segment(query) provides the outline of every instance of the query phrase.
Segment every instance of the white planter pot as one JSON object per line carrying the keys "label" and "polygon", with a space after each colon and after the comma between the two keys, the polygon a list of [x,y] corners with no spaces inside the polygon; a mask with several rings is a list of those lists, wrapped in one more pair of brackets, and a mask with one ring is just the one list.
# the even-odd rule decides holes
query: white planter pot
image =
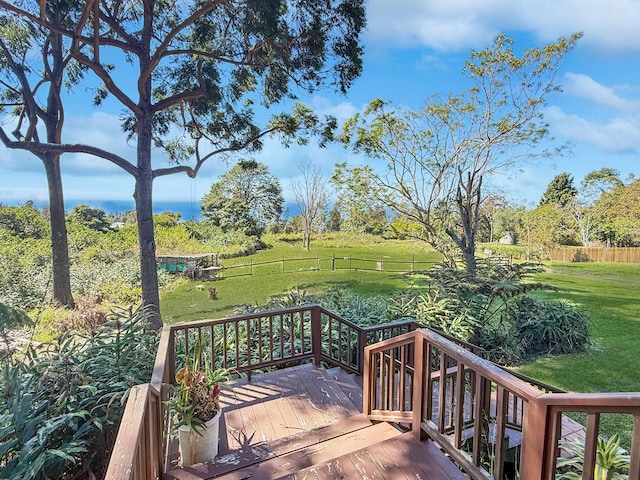
{"label": "white planter pot", "polygon": [[219,411],[212,419],[205,423],[205,429],[195,432],[187,426],[183,426],[179,427],[179,448],[182,466],[188,466],[206,461],[215,458],[218,453],[219,437],[219,424],[221,416],[221,411]]}

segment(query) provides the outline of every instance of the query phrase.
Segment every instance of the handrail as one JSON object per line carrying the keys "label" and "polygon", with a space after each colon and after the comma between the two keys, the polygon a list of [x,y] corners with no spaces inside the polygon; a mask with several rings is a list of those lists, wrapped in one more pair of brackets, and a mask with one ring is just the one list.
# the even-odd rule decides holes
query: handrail
{"label": "handrail", "polygon": [[[165,463],[168,456],[161,453],[168,448],[167,429],[164,404],[169,397],[169,388],[186,353],[193,354],[195,345],[199,343],[202,359],[209,361],[212,368],[228,368],[239,374],[245,374],[250,378],[252,372],[272,367],[311,360],[318,366],[323,361],[359,375],[363,369],[363,353],[365,345],[416,328],[415,321],[402,321],[364,328],[317,305],[305,305],[272,311],[264,311],[212,320],[202,320],[163,326],[150,384],[134,387],[127,403],[117,441],[117,448],[112,455],[107,479],[143,479],[156,477],[147,475],[150,471],[163,473],[169,468]],[[158,450],[159,454],[144,451],[145,442]],[[140,462],[152,464],[141,470]],[[141,387],[151,392],[143,397]],[[153,412],[151,417],[144,412]]]}
{"label": "handrail", "polygon": [[[141,384],[131,388],[109,464],[105,479],[131,480],[136,479],[153,479],[161,477],[163,470],[162,432],[157,430],[162,421],[162,404],[160,400],[160,393],[150,384]],[[134,419],[138,421],[128,421]]]}
{"label": "handrail", "polygon": [[587,412],[585,478],[592,478],[600,413],[609,412],[630,414],[634,417],[630,478],[640,480],[640,394],[577,394],[557,393],[557,389],[504,369],[468,351],[465,344],[425,328],[415,330],[419,325],[411,320],[367,327],[361,327],[317,305],[306,305],[271,311],[164,326],[151,382],[131,389],[106,478],[132,480],[161,477],[167,470],[167,426],[164,405],[184,353],[194,353],[197,342],[212,367],[232,368],[250,377],[252,371],[275,366],[313,360],[316,365],[325,362],[363,375],[363,411],[373,419],[402,423],[411,427],[417,437],[424,433],[438,443],[473,480],[487,480],[487,470],[496,478],[504,479],[505,461],[512,435],[522,435],[519,472],[524,480],[552,480],[558,452],[562,412]]}
{"label": "handrail", "polygon": [[630,464],[628,474],[629,479],[640,480],[640,393],[618,393],[548,393],[537,397],[532,422],[538,423],[544,417],[543,425],[547,428],[534,429],[533,434],[537,436],[536,441],[542,445],[539,461],[535,462],[524,459],[523,472],[526,467],[534,474],[540,473],[540,478],[552,480],[555,475],[556,458],[561,447],[561,431],[562,415],[566,413],[574,413],[578,412],[587,414],[585,437],[584,460],[582,478],[594,478],[597,450],[597,440],[599,435],[600,414],[627,414],[633,416],[632,444],[630,450]]}
{"label": "handrail", "polygon": [[[630,414],[634,417],[629,478],[640,480],[640,393],[610,393],[591,394],[557,393],[555,387],[543,384],[541,389],[535,388],[528,377],[521,378],[475,355],[433,331],[420,329],[365,348],[365,371],[363,377],[363,411],[373,420],[408,423],[417,439],[424,433],[439,444],[471,479],[504,478],[508,453],[520,448],[515,467],[521,479],[552,480],[556,474],[556,461],[562,447],[560,441],[563,412],[587,412],[584,478],[593,478],[600,413]],[[522,434],[522,441],[519,448],[511,438]]]}

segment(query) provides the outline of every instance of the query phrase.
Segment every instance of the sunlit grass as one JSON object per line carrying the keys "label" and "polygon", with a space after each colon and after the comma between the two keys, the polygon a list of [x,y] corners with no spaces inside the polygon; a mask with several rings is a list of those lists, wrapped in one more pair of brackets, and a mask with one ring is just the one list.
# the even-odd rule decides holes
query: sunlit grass
{"label": "sunlit grass", "polygon": [[[274,241],[272,247],[253,256],[223,260],[223,265],[254,264],[253,275],[249,275],[250,267],[224,270],[223,279],[215,282],[183,281],[170,292],[165,292],[162,297],[163,320],[167,323],[228,316],[243,305],[263,305],[269,300],[295,290],[317,293],[333,288],[346,289],[366,295],[388,295],[399,289],[423,283],[423,277],[407,276],[396,272],[360,270],[356,271],[330,269],[332,255],[344,261],[344,257],[406,261],[439,261],[440,257],[422,244],[406,241],[381,241],[377,239],[336,237],[313,241],[311,253],[303,251],[299,240]],[[592,392],[640,391],[640,264],[552,263],[546,273],[537,275],[536,280],[557,287],[560,291],[538,294],[546,298],[563,299],[588,312],[592,318],[593,345],[588,353],[542,358],[519,368],[523,373],[569,391]],[[604,434],[621,433],[623,444],[630,445],[631,418],[615,416],[602,419],[602,426]],[[285,262],[284,274],[281,263],[255,267],[256,263],[281,259],[312,257],[299,263]],[[209,299],[209,290],[216,287],[217,300]]]}
{"label": "sunlit grass", "polygon": [[[636,392],[640,391],[640,289],[640,266],[635,264],[551,263],[548,272],[537,276],[537,280],[561,288],[559,292],[545,292],[545,298],[560,298],[571,302],[591,314],[593,345],[589,352],[584,354],[549,357],[543,358],[521,367],[520,372],[569,391],[586,392],[617,392],[621,391]],[[602,418],[601,427],[605,435],[620,433],[623,445],[630,446],[632,423],[631,417],[613,415]]]}
{"label": "sunlit grass", "polygon": [[[310,252],[303,251],[300,240],[295,238],[289,241],[272,241],[272,247],[247,257],[225,259],[221,261],[226,268],[222,273],[222,279],[215,281],[182,281],[171,290],[162,294],[161,307],[164,323],[171,323],[202,319],[219,318],[230,315],[244,305],[258,306],[295,290],[302,290],[310,294],[323,292],[333,288],[345,289],[365,295],[388,295],[398,290],[421,283],[422,278],[403,274],[414,266],[416,270],[427,270],[433,263],[441,260],[441,256],[423,244],[409,241],[381,241],[377,238],[361,237],[335,237],[329,240],[321,239],[313,242]],[[215,288],[217,299],[209,299],[209,288]],[[382,271],[375,271],[378,261],[382,261]],[[336,257],[335,264],[336,270],[331,270],[332,257]],[[269,260],[276,262],[266,265],[255,265]],[[370,262],[344,259],[370,259]],[[306,260],[290,261],[301,258],[310,258]],[[349,240],[352,246],[344,246]],[[283,255],[286,260],[283,267],[282,261]],[[350,263],[353,270],[348,270]]]}

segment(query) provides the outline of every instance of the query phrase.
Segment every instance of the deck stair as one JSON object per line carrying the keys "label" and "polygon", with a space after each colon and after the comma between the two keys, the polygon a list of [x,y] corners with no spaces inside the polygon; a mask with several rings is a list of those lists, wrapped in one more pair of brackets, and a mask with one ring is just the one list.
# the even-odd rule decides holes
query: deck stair
{"label": "deck stair", "polygon": [[[184,468],[174,468],[163,477],[169,480],[221,479],[226,480],[286,478],[290,479],[381,478],[415,478],[416,472],[422,472],[423,478],[438,479],[466,479],[442,452],[430,441],[419,442],[412,436],[385,422],[374,424],[361,413],[362,397],[360,378],[338,369],[323,370],[306,365],[254,377],[251,383],[244,381],[236,382],[233,392],[224,394],[224,431],[219,456],[213,461]],[[281,422],[300,429],[297,433],[278,438],[282,431],[276,427]]]}

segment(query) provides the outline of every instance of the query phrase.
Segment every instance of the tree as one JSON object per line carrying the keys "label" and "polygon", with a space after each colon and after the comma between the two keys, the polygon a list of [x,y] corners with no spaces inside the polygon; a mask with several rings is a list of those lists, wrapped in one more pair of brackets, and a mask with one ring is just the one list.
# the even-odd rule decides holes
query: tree
{"label": "tree", "polygon": [[[0,114],[10,109],[13,143],[4,125],[0,126],[0,138],[6,146],[29,151],[40,159],[44,167],[47,180],[49,200],[49,219],[52,256],[53,300],[72,309],[74,304],[70,281],[70,267],[60,160],[61,151],[42,151],[29,148],[41,143],[58,144],[62,143],[62,132],[64,121],[64,110],[61,98],[62,88],[65,81],[74,82],[80,73],[70,62],[71,58],[63,35],[56,31],[44,31],[28,27],[22,19],[5,11],[0,18],[0,72],[3,89],[0,93]],[[42,12],[44,21],[60,24],[65,23],[66,5],[51,5]],[[38,123],[44,126],[43,139],[38,129]]]}
{"label": "tree", "polygon": [[[135,158],[126,158],[92,145],[33,142],[28,145],[4,136],[3,141],[8,148],[24,148],[37,154],[84,153],[112,162],[133,177],[139,242],[143,302],[150,313],[151,325],[161,327],[152,206],[153,180],[160,176],[181,173],[194,177],[207,160],[231,155],[235,152],[260,150],[265,135],[278,134],[287,142],[297,135],[303,143],[311,133],[331,137],[335,119],[326,117],[324,123],[306,107],[296,106],[291,114],[276,114],[260,128],[255,120],[253,104],[258,100],[267,107],[294,96],[293,86],[300,91],[314,91],[329,84],[344,93],[362,69],[359,35],[365,24],[363,0],[240,2],[225,0],[204,2],[188,1],[175,8],[175,4],[157,0],[144,0],[123,5],[120,1],[84,2],[64,5],[67,10],[63,19],[47,15],[52,6],[49,2],[30,0],[21,3],[0,0],[0,8],[38,29],[59,34],[71,42],[70,54],[79,67],[95,75],[101,84],[93,93],[93,101],[99,105],[108,95],[122,107],[122,127],[129,140],[136,144]],[[152,165],[152,147],[165,154],[171,165],[157,168]]]}
{"label": "tree", "polygon": [[539,143],[548,135],[542,109],[549,94],[558,90],[555,76],[563,60],[581,35],[576,34],[567,39],[562,38],[541,48],[530,48],[517,57],[512,48],[513,41],[503,35],[496,36],[492,46],[480,51],[472,51],[462,71],[474,85],[464,94],[431,98],[422,110],[416,111],[392,107],[389,103],[378,99],[371,102],[364,112],[356,115],[345,124],[342,140],[355,151],[387,162],[387,172],[372,175],[373,182],[386,190],[385,202],[393,211],[423,225],[421,236],[455,264],[455,250],[461,252],[468,272],[475,273],[475,238],[479,224],[482,185],[484,177],[511,168],[520,161],[561,154],[563,147],[543,149]]}
{"label": "tree", "polygon": [[384,192],[374,179],[374,172],[369,165],[348,168],[346,161],[335,165],[335,169],[330,181],[336,190],[338,198],[337,206],[342,216],[342,228],[352,232],[361,233],[370,233],[381,234],[385,227],[387,222],[387,217],[383,198]]}
{"label": "tree", "polygon": [[341,230],[342,218],[339,210],[334,206],[329,212],[327,219],[326,226],[326,230],[332,232],[337,232]]}
{"label": "tree", "polygon": [[93,230],[104,233],[111,230],[110,223],[107,218],[106,212],[104,210],[97,208],[92,208],[85,204],[74,207],[67,217],[69,222],[83,225]]}
{"label": "tree", "polygon": [[319,227],[327,208],[328,202],[328,196],[323,177],[317,168],[308,161],[299,167],[302,177],[291,182],[292,191],[293,191],[296,203],[300,211],[300,217],[302,218],[303,236],[303,248],[308,251],[310,248],[312,232]]}
{"label": "tree", "polygon": [[227,172],[220,176],[219,181],[212,184],[210,191],[202,198],[201,209],[204,218],[223,228],[224,231],[233,230],[243,231],[246,235],[255,235],[260,236],[268,223],[278,221],[283,210],[284,201],[280,184],[277,178],[270,174],[267,166],[252,160],[242,160]]}
{"label": "tree", "polygon": [[539,206],[534,209],[526,211],[523,215],[523,220],[518,235],[524,242],[527,248],[527,259],[533,255],[539,259],[543,257],[549,258],[549,251],[561,242],[562,232],[561,224],[562,218],[562,211],[558,206],[552,203],[548,203]]}
{"label": "tree", "polygon": [[540,201],[540,205],[552,204],[562,208],[574,200],[578,193],[578,192],[573,183],[573,178],[570,174],[565,172],[555,176],[549,184]]}
{"label": "tree", "polygon": [[640,181],[634,181],[628,185],[618,185],[608,192],[603,193],[599,199],[593,204],[593,209],[598,219],[601,238],[607,245],[620,246],[636,246],[640,244]]}
{"label": "tree", "polygon": [[581,183],[581,190],[580,195],[586,203],[592,203],[604,193],[612,190],[613,188],[624,185],[624,182],[620,179],[620,174],[618,170],[605,167],[599,170],[589,172],[584,178]]}

